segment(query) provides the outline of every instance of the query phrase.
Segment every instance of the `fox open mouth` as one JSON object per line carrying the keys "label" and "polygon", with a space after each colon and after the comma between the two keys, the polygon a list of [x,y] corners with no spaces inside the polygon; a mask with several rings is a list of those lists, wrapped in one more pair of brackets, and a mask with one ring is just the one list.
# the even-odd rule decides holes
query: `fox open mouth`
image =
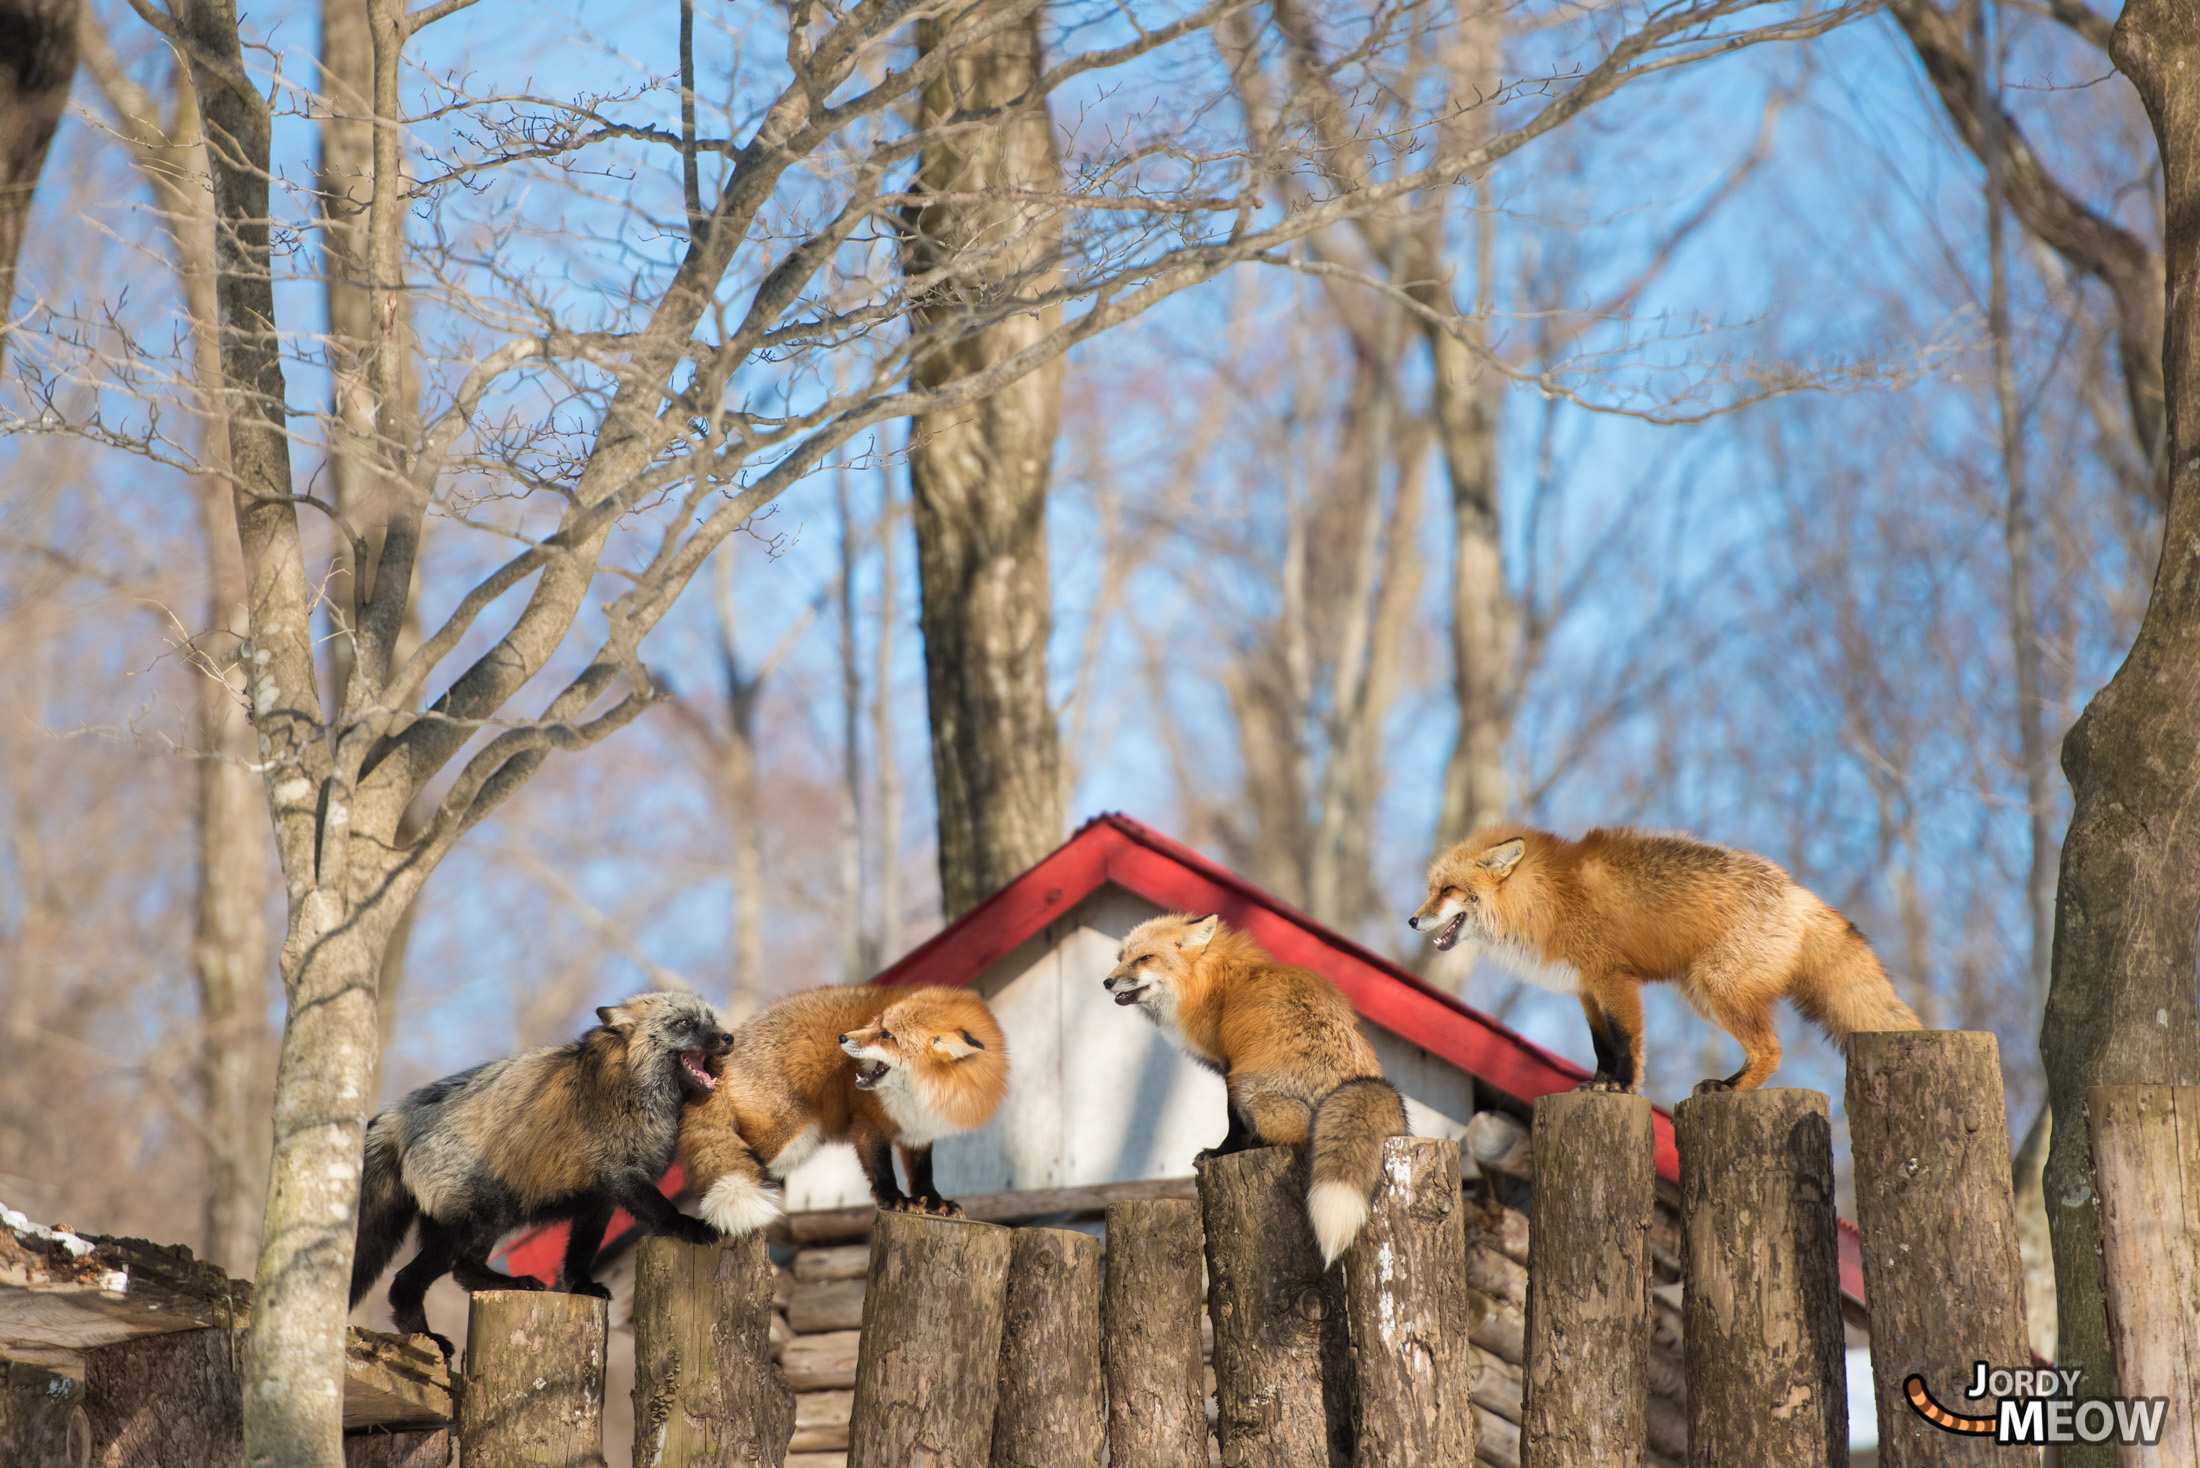
{"label": "fox open mouth", "polygon": [[1463,911],[1453,917],[1433,938],[1434,946],[1441,951],[1447,951],[1456,945],[1462,934],[1467,914]]}
{"label": "fox open mouth", "polygon": [[716,1081],[705,1065],[702,1053],[698,1051],[681,1051],[679,1057],[681,1066],[691,1080],[705,1091],[715,1090]]}
{"label": "fox open mouth", "polygon": [[890,1068],[886,1061],[858,1059],[855,1066],[855,1083],[858,1089],[871,1090],[878,1086],[886,1077]]}
{"label": "fox open mouth", "polygon": [[1114,995],[1114,1003],[1120,1007],[1127,1007],[1138,1003],[1150,986],[1143,985],[1136,987],[1117,990]]}

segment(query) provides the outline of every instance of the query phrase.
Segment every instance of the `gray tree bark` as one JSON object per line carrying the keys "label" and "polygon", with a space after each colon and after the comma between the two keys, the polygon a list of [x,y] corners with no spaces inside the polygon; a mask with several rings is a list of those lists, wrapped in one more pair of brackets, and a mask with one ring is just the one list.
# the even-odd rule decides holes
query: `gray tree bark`
{"label": "gray tree bark", "polygon": [[85,1409],[82,1383],[27,1363],[0,1360],[0,1462],[15,1468],[85,1468],[92,1458],[90,1418]]}
{"label": "gray tree bark", "polygon": [[2023,1461],[1990,1438],[1952,1436],[1914,1413],[1904,1398],[1906,1378],[1918,1372],[1945,1406],[1974,1360],[2022,1365],[2029,1360],[2001,1075],[1994,1036],[1974,1031],[1869,1032],[1851,1037],[1846,1091],[1879,1429],[1879,1462],[1889,1468]]}
{"label": "gray tree bark", "polygon": [[6,37],[0,58],[0,351],[5,351],[6,323],[13,313],[15,273],[36,187],[53,138],[66,108],[76,67],[81,0],[0,0],[0,36]]}
{"label": "gray tree bark", "polygon": [[[2200,1401],[2200,1087],[2093,1087],[2087,1105],[2096,1189],[2101,1208],[2102,1268],[2117,1395],[2166,1398],[2171,1403],[2158,1447],[2159,1457],[2140,1460],[2162,1463],[2200,1463],[2200,1424],[2191,1408]],[[2097,1383],[2092,1394],[2106,1394]]]}
{"label": "gray tree bark", "polygon": [[1469,1464],[1476,1454],[1470,1336],[1474,1328],[1457,1143],[1395,1136],[1384,1143],[1384,1170],[1366,1227],[1342,1260],[1355,1365],[1358,1468],[1435,1468]]}
{"label": "gray tree bark", "polygon": [[1647,1441],[1650,1258],[1648,1238],[1656,1201],[1650,1102],[1641,1097],[1572,1091],[1537,1099],[1532,1134],[1534,1186],[1521,1427],[1523,1468],[1639,1468]]}
{"label": "gray tree bark", "polygon": [[[1046,492],[1060,409],[1061,363],[1056,361],[987,399],[912,420],[910,461],[938,819],[938,858],[944,914],[950,922],[1049,852],[1062,834],[1058,735],[1046,682],[1051,605],[1046,536]],[[918,330],[1043,293],[1059,281],[1060,216],[1054,207],[1020,202],[1017,190],[1058,191],[1063,174],[1045,102],[1024,99],[1043,69],[1040,9],[957,57],[923,92],[920,127],[1000,107],[1001,120],[924,153],[916,188],[923,193],[985,194],[981,201],[932,204],[912,211],[906,267],[913,276],[940,275],[932,302],[918,313]],[[912,376],[919,387],[949,383],[1004,359],[1060,324],[1058,305],[1016,313],[917,360]],[[992,4],[976,4],[952,22],[928,21],[919,26],[920,55],[995,13]]]}
{"label": "gray tree bark", "polygon": [[794,1395],[784,1373],[771,1359],[770,1342],[776,1274],[761,1232],[721,1246],[698,1246],[667,1238],[645,1238],[638,1247],[632,1321],[635,1335],[634,1468],[779,1468],[794,1430]]}
{"label": "gray tree bark", "polygon": [[849,1468],[896,1468],[919,1461],[943,1468],[980,1468],[990,1462],[998,1395],[1001,1344],[1012,1245],[1011,1230],[996,1225],[891,1212],[879,1214],[874,1223],[850,1431]]}
{"label": "gray tree bark", "polygon": [[345,1440],[345,1468],[447,1468],[451,1458],[452,1436],[448,1429],[364,1433],[347,1436]]}
{"label": "gray tree bark", "polygon": [[602,1433],[608,1301],[559,1291],[479,1291],[471,1295],[464,1376],[458,1391],[459,1435],[465,1468],[605,1468]]}
{"label": "gray tree bark", "polygon": [[1815,1090],[1771,1089],[1705,1095],[1680,1102],[1674,1113],[1680,1159],[1681,1229],[1686,1242],[1683,1298],[1688,1460],[1693,1468],[1753,1468],[1766,1464],[1844,1468],[1849,1461],[1847,1398],[1828,1098]]}
{"label": "gray tree bark", "polygon": [[1202,1239],[1198,1205],[1188,1199],[1111,1203],[1106,1210],[1104,1332],[1109,1461],[1114,1468],[1205,1468],[1208,1434],[1200,1338]]}
{"label": "gray tree bark", "polygon": [[1353,1460],[1353,1379],[1341,1276],[1325,1275],[1306,1215],[1304,1167],[1292,1148],[1260,1148],[1197,1162],[1207,1261],[1221,1460],[1232,1468],[1346,1468]]}
{"label": "gray tree bark", "polygon": [[991,1468],[1100,1468],[1106,1436],[1101,1361],[1101,1241],[1089,1234],[1061,1229],[1019,1228],[1013,1233],[999,1365],[999,1390],[991,1447]]}
{"label": "gray tree bark", "polygon": [[[2162,157],[2168,309],[2160,349],[2168,483],[2163,546],[2146,611],[2127,659],[2064,738],[2062,761],[2074,802],[2062,852],[2057,901],[2053,980],[2040,1039],[2055,1121],[2045,1175],[2057,1274],[2058,1364],[2083,1370],[2089,1382],[2107,1381],[2112,1368],[2098,1268],[2098,1219],[2090,1198],[2086,1091],[2097,1084],[2200,1084],[2200,1002],[2196,1002],[2196,924],[2200,924],[2200,655],[2200,561],[2186,552],[2200,537],[2200,7],[2191,0],[2130,0],[2116,26],[2113,57],[2146,106]],[[2073,1468],[2104,1468],[2114,1455],[2103,1447],[2072,1445],[2065,1460]],[[2136,383],[2147,344],[2126,324],[2127,373]],[[2152,293],[2160,279],[2150,273],[2118,295]]]}

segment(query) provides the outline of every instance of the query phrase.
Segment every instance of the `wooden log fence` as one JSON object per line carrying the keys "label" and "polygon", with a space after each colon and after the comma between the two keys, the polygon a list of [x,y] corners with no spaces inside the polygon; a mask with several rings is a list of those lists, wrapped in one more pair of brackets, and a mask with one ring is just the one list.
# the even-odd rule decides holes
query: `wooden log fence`
{"label": "wooden log fence", "polygon": [[458,1395],[458,1423],[464,1468],[604,1468],[602,1421],[609,1302],[592,1296],[544,1291],[492,1290],[471,1294],[464,1371]]}
{"label": "wooden log fence", "polygon": [[[721,1248],[645,1240],[635,1260],[635,1467],[875,1468],[921,1460],[943,1468],[1204,1468],[1216,1450],[1232,1468],[1478,1464],[1499,1468],[1846,1465],[1848,1415],[1828,1102],[1817,1092],[1773,1090],[1697,1097],[1676,1108],[1680,1188],[1655,1180],[1648,1102],[1592,1092],[1542,1097],[1532,1116],[1482,1111],[1459,1142],[1391,1138],[1366,1231],[1334,1269],[1323,1270],[1305,1220],[1302,1160],[1284,1148],[1203,1160],[1197,1180],[1051,1191],[1056,1217],[1105,1218],[1105,1234],[857,1210]],[[1847,1099],[1883,1466],[2023,1462],[1989,1435],[1954,1436],[1924,1421],[1903,1395],[1913,1372],[1957,1411],[1992,1412],[1963,1397],[1969,1363],[2029,1365],[1998,1055],[1989,1034],[1913,1032],[1852,1037]],[[0,1462],[30,1468],[240,1463],[238,1385],[249,1291],[175,1251],[46,1229],[0,1214]],[[346,1468],[601,1466],[606,1302],[552,1292],[488,1291],[472,1297],[468,1352],[455,1382],[427,1341],[354,1332],[346,1394]],[[2160,1444],[2133,1462],[2200,1460],[2200,1088],[2112,1087],[2089,1093],[2088,1116],[2118,1394],[2170,1401]],[[1008,1221],[1043,1211],[995,1194],[984,1209]],[[843,1245],[844,1229],[861,1218],[869,1243]]]}
{"label": "wooden log fence", "polygon": [[1958,1378],[1977,1360],[2014,1367],[2031,1362],[2017,1240],[2010,1153],[1996,1040],[1982,1032],[1920,1031],[1852,1035],[1846,1094],[1866,1295],[1871,1319],[1871,1357],[1881,1468],[2008,1464],[2021,1455],[1985,1436],[1953,1436],[1916,1414],[1904,1398],[1906,1378],[1919,1373],[1943,1404],[1965,1411]]}
{"label": "wooden log fence", "polygon": [[1535,1211],[1530,1250],[1521,1463],[1524,1468],[1638,1468],[1648,1440],[1650,1314],[1648,1238],[1655,1206],[1651,1106],[1643,1097],[1582,1092],[1548,1095],[1536,1101],[1532,1134]]}
{"label": "wooden log fence", "polygon": [[1674,1111],[1680,1161],[1681,1227],[1687,1241],[1684,1304],[1688,1460],[1692,1468],[1844,1468],[1848,1461],[1848,1418],[1828,1098],[1815,1091],[1779,1089],[1705,1095],[1684,1101]]}

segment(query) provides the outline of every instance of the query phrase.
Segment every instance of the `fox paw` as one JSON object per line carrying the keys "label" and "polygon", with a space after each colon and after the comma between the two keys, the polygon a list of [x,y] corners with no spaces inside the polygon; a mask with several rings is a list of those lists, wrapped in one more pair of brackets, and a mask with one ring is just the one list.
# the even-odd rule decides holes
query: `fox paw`
{"label": "fox paw", "polygon": [[713,1245],[720,1241],[720,1231],[703,1219],[684,1214],[677,1214],[673,1222],[664,1229],[665,1234],[690,1244],[699,1245]]}
{"label": "fox paw", "polygon": [[611,1291],[604,1285],[593,1280],[568,1286],[566,1292],[573,1294],[607,1300],[611,1299]]}
{"label": "fox paw", "polygon": [[959,1219],[965,1217],[964,1211],[957,1202],[938,1197],[928,1197],[914,1200],[913,1210],[930,1216]]}
{"label": "fox paw", "polygon": [[454,1342],[444,1335],[431,1331],[415,1332],[426,1335],[437,1347],[443,1356],[447,1366],[454,1362],[457,1354]]}
{"label": "fox paw", "polygon": [[1628,1094],[1632,1092],[1632,1087],[1614,1078],[1602,1075],[1598,1075],[1576,1087],[1576,1091],[1605,1094]]}
{"label": "fox paw", "polygon": [[1692,1096],[1702,1096],[1727,1092],[1734,1089],[1729,1080],[1713,1078],[1701,1081],[1692,1090]]}

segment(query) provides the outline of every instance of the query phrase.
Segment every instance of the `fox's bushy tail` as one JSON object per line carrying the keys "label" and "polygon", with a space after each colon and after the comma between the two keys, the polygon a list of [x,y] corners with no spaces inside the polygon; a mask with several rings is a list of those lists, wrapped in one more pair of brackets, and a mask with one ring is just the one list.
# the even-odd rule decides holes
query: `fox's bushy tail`
{"label": "fox's bushy tail", "polygon": [[1839,1043],[1858,1031],[1911,1030],[1921,1028],[1917,1016],[1895,993],[1884,970],[1863,935],[1837,911],[1821,903],[1806,920],[1803,943],[1790,996],[1798,1008]]}
{"label": "fox's bushy tail", "polygon": [[1311,1127],[1308,1157],[1308,1212],[1325,1267],[1333,1263],[1358,1235],[1368,1216],[1371,1198],[1382,1175],[1384,1140],[1408,1131],[1403,1102],[1397,1090],[1380,1077],[1363,1077],[1343,1082],[1317,1105]]}
{"label": "fox's bushy tail", "polygon": [[381,1113],[370,1123],[366,1137],[350,1302],[355,1307],[401,1248],[417,1213],[417,1205],[402,1177],[403,1147],[395,1113]]}

